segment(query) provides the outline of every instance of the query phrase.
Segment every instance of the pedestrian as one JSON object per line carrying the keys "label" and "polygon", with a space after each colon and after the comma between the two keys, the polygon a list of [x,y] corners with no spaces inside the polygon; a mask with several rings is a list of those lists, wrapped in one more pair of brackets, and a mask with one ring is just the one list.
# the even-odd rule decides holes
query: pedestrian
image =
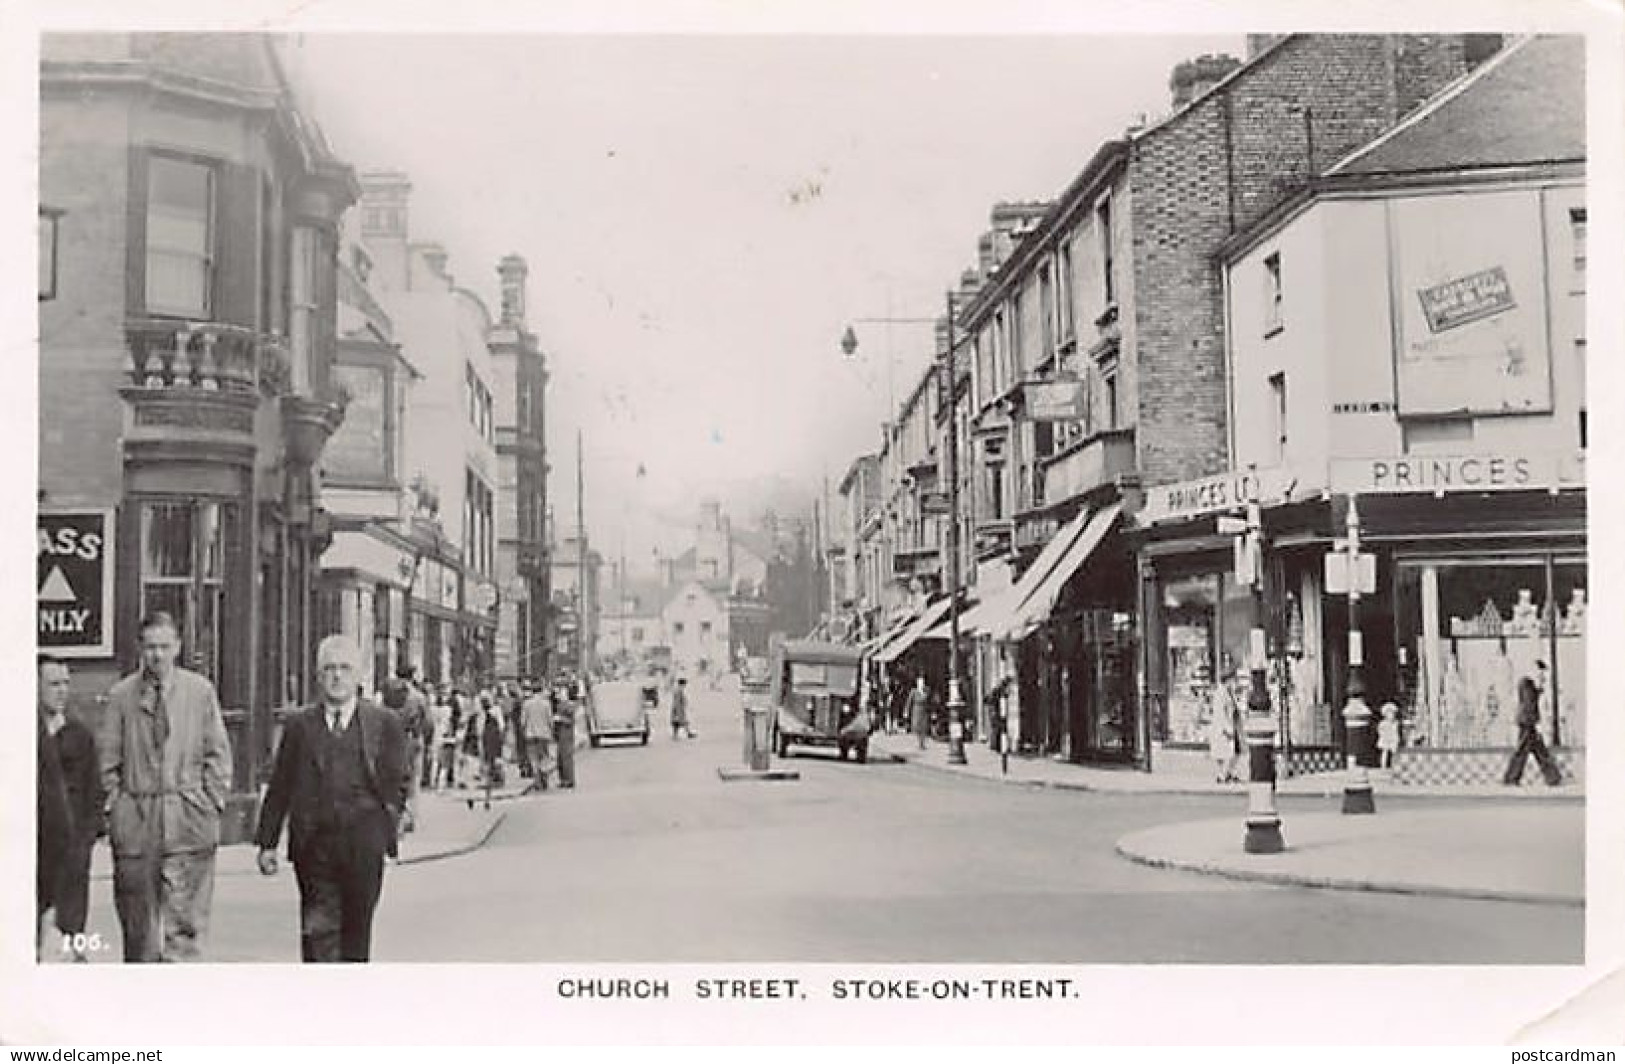
{"label": "pedestrian", "polygon": [[[479,722],[480,747],[482,762],[482,775],[484,791],[484,808],[489,809],[492,789],[503,785],[502,761],[504,730],[501,713],[488,692],[481,692],[482,710]],[[472,798],[468,802],[472,807]]]}
{"label": "pedestrian", "polygon": [[577,700],[578,688],[572,683],[558,690],[555,697],[553,722],[560,787],[572,790],[575,786],[575,721],[578,707]]}
{"label": "pedestrian", "polygon": [[[405,722],[408,726],[408,737],[416,780],[412,790],[412,800],[420,788],[430,786],[434,753],[432,740],[429,701],[424,689],[418,680],[416,667],[410,664],[397,666],[396,675],[406,686]],[[416,804],[409,800],[409,806]]]}
{"label": "pedestrian", "polygon": [[397,856],[397,824],[405,805],[408,779],[414,774],[401,721],[396,714],[357,696],[356,676],[360,666],[359,648],[345,635],[330,635],[319,644],[317,654],[319,702],[290,716],[284,725],[256,830],[259,871],[268,876],[277,873],[277,848],[285,820],[288,828],[288,858],[293,865],[300,895],[301,959],[306,962],[369,961],[373,914],[381,892],[384,858]]}
{"label": "pedestrian", "polygon": [[68,663],[48,655],[40,657],[38,672],[40,713],[55,753],[68,803],[70,820],[66,848],[58,869],[53,897],[56,929],[62,934],[62,952],[81,964],[87,960],[85,930],[87,921],[89,880],[93,846],[101,830],[104,795],[94,736],[85,725],[67,712],[71,678]]}
{"label": "pedestrian", "polygon": [[1381,717],[1377,731],[1377,745],[1380,757],[1380,768],[1392,769],[1394,759],[1400,744],[1400,727],[1397,704],[1387,701],[1381,708]]}
{"label": "pedestrian", "polygon": [[449,786],[456,737],[453,732],[452,711],[442,692],[437,690],[430,705],[430,743],[431,766],[429,776],[429,786],[433,789],[439,789],[443,780]]}
{"label": "pedestrian", "polygon": [[110,801],[109,825],[114,864],[114,891],[126,962],[185,961],[199,958],[210,912],[221,817],[231,779],[231,749],[214,686],[207,678],[175,664],[181,646],[180,627],[169,613],[153,612],[139,623],[142,667],[111,687],[97,743],[104,788]]}
{"label": "pedestrian", "polygon": [[36,908],[35,927],[36,961],[41,961],[46,927],[46,915],[54,911],[72,846],[74,829],[71,806],[56,743],[48,728],[45,709],[46,689],[44,658],[40,660],[41,711],[37,714],[36,775],[37,802],[36,823]]}
{"label": "pedestrian", "polygon": [[478,702],[470,692],[462,695],[464,709],[462,725],[459,735],[459,787],[466,789],[471,779],[478,785],[480,764],[481,722]]}
{"label": "pedestrian", "polygon": [[552,709],[549,698],[540,685],[532,683],[520,707],[521,724],[525,740],[527,759],[532,768],[531,789],[546,791],[549,786],[549,748],[552,738]]}
{"label": "pedestrian", "polygon": [[931,722],[932,701],[925,677],[923,673],[916,676],[915,684],[907,699],[907,712],[910,729],[916,737],[919,749],[925,750]]}
{"label": "pedestrian", "polygon": [[1230,673],[1221,682],[1211,686],[1209,693],[1210,709],[1207,732],[1209,751],[1215,765],[1216,781],[1222,783],[1236,782],[1235,766],[1238,754],[1239,710],[1230,683],[1234,674]]}
{"label": "pedestrian", "polygon": [[1540,715],[1540,687],[1534,679],[1524,676],[1519,679],[1517,689],[1519,703],[1516,720],[1519,737],[1519,742],[1509,762],[1503,781],[1504,785],[1515,786],[1520,785],[1528,757],[1532,754],[1548,786],[1558,786],[1562,780],[1562,773],[1549,751],[1539,731]]}
{"label": "pedestrian", "polygon": [[415,692],[407,679],[398,675],[385,681],[383,701],[385,707],[396,715],[401,724],[407,745],[407,764],[409,768],[406,801],[399,825],[402,835],[415,830],[418,805],[418,767],[426,741],[424,737],[429,727],[427,709],[420,699],[414,702]]}
{"label": "pedestrian", "polygon": [[686,678],[679,678],[671,698],[670,719],[673,740],[678,740],[681,732],[691,739],[697,737],[691,726],[688,711],[688,697],[686,687]]}

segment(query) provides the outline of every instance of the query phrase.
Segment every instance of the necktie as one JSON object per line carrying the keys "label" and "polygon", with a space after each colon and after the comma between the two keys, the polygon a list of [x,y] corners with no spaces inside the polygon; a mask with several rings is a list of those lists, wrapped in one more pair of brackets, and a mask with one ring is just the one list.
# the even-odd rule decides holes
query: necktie
{"label": "necktie", "polygon": [[336,709],[329,710],[328,719],[330,732],[336,734],[340,729],[340,712]]}
{"label": "necktie", "polygon": [[165,748],[170,731],[170,722],[164,692],[164,686],[160,683],[154,683],[153,688],[155,726],[155,732],[158,748],[161,753]]}

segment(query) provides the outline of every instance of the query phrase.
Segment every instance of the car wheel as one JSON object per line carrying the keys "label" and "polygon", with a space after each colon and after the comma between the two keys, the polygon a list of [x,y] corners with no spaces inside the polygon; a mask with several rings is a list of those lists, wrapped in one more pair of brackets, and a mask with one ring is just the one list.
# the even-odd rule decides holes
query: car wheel
{"label": "car wheel", "polygon": [[645,746],[649,743],[650,734],[647,729],[640,735],[640,744]]}
{"label": "car wheel", "polygon": [[867,741],[856,745],[856,759],[859,764],[867,764],[868,754],[868,746]]}
{"label": "car wheel", "polygon": [[589,736],[589,744],[591,748],[599,748],[600,744],[600,738],[597,736]]}
{"label": "car wheel", "polygon": [[787,734],[779,732],[777,738],[777,753],[780,758],[787,758],[789,755],[789,740]]}
{"label": "car wheel", "polygon": [[843,761],[848,760],[849,746],[843,742],[838,745],[838,752],[839,758]]}

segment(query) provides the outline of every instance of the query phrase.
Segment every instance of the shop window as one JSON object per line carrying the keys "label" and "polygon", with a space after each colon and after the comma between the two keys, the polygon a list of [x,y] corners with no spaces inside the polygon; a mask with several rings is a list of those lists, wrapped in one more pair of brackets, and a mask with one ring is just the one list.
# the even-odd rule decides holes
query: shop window
{"label": "shop window", "polygon": [[1162,606],[1165,631],[1166,724],[1164,738],[1171,743],[1198,744],[1206,740],[1204,726],[1213,693],[1215,656],[1220,595],[1219,578],[1215,573],[1165,581],[1162,586]]}
{"label": "shop window", "polygon": [[1525,676],[1543,682],[1541,731],[1554,743],[1583,746],[1585,734],[1585,696],[1586,570],[1583,563],[1558,562],[1549,569],[1541,558],[1409,563],[1400,569],[1400,626],[1407,658],[1414,661],[1413,690],[1404,730],[1404,744],[1448,749],[1512,747],[1517,742],[1517,684]]}
{"label": "shop window", "polygon": [[215,176],[212,168],[200,163],[156,154],[149,159],[146,216],[145,303],[148,313],[208,320],[211,314],[214,273],[213,246],[215,215]]}
{"label": "shop window", "polygon": [[240,507],[233,503],[177,501],[151,501],[140,505],[141,612],[165,611],[175,618],[181,629],[181,664],[209,676],[218,686],[225,686],[221,672],[222,658],[227,544],[237,537]]}

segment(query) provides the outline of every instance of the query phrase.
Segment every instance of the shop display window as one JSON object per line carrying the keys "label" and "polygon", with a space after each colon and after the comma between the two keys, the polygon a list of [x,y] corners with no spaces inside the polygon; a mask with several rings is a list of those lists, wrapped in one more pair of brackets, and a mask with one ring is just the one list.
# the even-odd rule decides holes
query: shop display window
{"label": "shop display window", "polygon": [[1220,579],[1216,573],[1164,581],[1162,605],[1166,636],[1167,728],[1165,739],[1171,743],[1199,744],[1205,741],[1205,722],[1212,695],[1215,644],[1220,595]]}
{"label": "shop display window", "polygon": [[1565,746],[1583,745],[1585,729],[1585,648],[1586,572],[1583,563],[1560,563],[1549,567],[1542,557],[1475,561],[1406,562],[1400,566],[1399,615],[1402,643],[1416,662],[1414,696],[1402,729],[1404,745],[1457,749],[1512,747],[1517,741],[1517,682],[1526,675],[1543,684],[1541,732]]}

